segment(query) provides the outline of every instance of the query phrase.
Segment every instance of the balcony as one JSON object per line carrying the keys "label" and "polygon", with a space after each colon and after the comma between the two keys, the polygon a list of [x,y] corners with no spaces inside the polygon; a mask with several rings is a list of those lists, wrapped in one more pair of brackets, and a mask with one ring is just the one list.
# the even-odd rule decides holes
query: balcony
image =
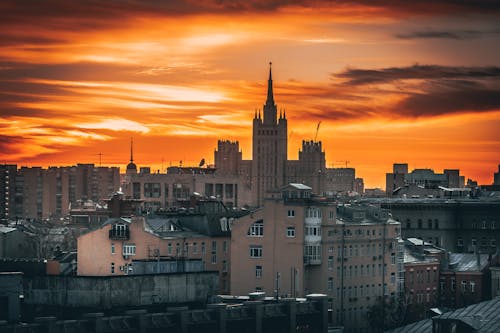
{"label": "balcony", "polygon": [[130,233],[128,229],[110,229],[109,232],[109,239],[114,240],[129,240],[130,236]]}

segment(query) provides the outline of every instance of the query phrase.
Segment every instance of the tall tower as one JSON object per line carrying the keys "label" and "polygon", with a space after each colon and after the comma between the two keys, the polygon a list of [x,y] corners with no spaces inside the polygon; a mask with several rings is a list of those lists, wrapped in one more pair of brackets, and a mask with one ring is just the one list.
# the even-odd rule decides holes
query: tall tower
{"label": "tall tower", "polygon": [[287,123],[285,111],[280,111],[278,120],[277,107],[274,101],[271,63],[270,62],[267,96],[266,102],[263,107],[263,119],[260,110],[255,112],[253,123],[252,154],[252,183],[254,195],[256,196],[254,202],[259,206],[263,205],[263,201],[268,191],[272,191],[281,188],[285,183],[285,179],[287,156]]}

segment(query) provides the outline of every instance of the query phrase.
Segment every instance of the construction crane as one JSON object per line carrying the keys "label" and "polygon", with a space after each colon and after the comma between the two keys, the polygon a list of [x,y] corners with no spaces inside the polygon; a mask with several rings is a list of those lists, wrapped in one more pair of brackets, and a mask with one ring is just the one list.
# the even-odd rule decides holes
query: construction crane
{"label": "construction crane", "polygon": [[99,153],[94,155],[99,156],[99,167],[101,167],[102,157],[104,154],[103,155],[100,151]]}
{"label": "construction crane", "polygon": [[320,120],[317,125],[316,131],[314,139],[314,141],[315,143],[318,135],[318,134],[321,122]]}

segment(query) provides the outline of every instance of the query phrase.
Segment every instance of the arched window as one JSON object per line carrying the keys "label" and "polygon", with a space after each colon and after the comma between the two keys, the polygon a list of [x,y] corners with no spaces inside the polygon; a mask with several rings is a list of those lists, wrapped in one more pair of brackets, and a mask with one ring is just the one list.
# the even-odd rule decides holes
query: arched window
{"label": "arched window", "polygon": [[248,231],[247,235],[253,237],[258,237],[263,236],[263,220],[258,220],[251,225]]}

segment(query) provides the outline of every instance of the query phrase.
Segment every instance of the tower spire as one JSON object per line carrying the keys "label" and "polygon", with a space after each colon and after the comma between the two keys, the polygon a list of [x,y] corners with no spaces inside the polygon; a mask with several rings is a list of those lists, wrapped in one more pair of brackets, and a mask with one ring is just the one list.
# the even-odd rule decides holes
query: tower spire
{"label": "tower spire", "polygon": [[133,139],[131,136],[130,152],[130,163],[133,163]]}
{"label": "tower spire", "polygon": [[268,89],[267,96],[266,105],[273,106],[274,106],[275,103],[274,102],[273,90],[272,81],[272,62],[269,62],[269,70]]}

